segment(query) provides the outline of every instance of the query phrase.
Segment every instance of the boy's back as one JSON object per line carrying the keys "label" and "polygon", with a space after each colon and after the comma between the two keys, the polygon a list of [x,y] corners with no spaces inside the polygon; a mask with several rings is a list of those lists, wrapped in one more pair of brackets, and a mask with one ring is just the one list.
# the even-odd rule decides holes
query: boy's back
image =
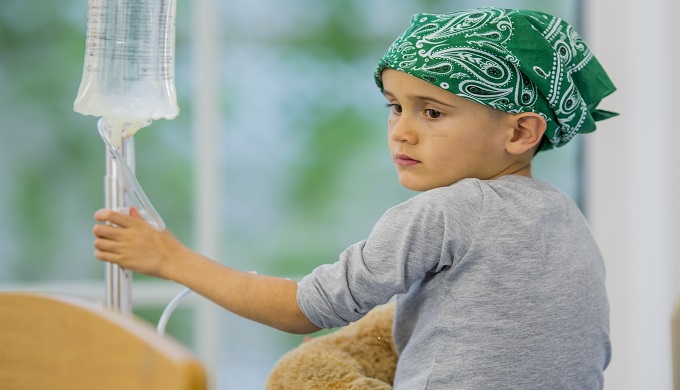
{"label": "boy's back", "polygon": [[398,298],[393,336],[400,356],[394,389],[422,389],[519,388],[523,389],[602,388],[602,372],[609,362],[608,307],[604,286],[603,262],[584,218],[574,203],[550,184],[522,176],[510,175],[494,180],[465,179],[451,186],[426,192],[388,211],[366,241],[349,248],[335,265],[322,266],[300,283],[299,303],[306,315],[319,326],[338,326],[357,319],[374,304],[400,289],[405,293]]}
{"label": "boy's back", "polygon": [[[609,362],[608,307],[604,285],[604,265],[590,231],[577,207],[564,195],[549,184],[520,176],[506,176],[492,181],[465,180],[448,189],[432,191],[428,194],[448,218],[462,219],[474,233],[465,244],[467,248],[450,269],[430,276],[417,289],[421,294],[406,294],[399,299],[394,339],[401,350],[396,388],[411,389],[426,388],[437,389],[507,388],[524,389],[602,389],[602,372]],[[465,197],[478,198],[478,206],[473,210],[456,210],[451,206],[462,191]],[[431,372],[412,370],[408,367],[433,367]],[[420,339],[411,339],[411,330]]]}

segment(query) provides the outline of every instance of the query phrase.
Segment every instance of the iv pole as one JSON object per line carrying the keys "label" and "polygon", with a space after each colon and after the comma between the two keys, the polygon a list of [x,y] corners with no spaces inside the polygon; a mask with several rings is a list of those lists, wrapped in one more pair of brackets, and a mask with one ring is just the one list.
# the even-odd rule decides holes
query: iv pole
{"label": "iv pole", "polygon": [[[106,263],[106,285],[105,300],[108,307],[124,314],[132,314],[132,272],[117,265],[110,263]],[[126,190],[119,179],[122,175],[111,151],[106,147],[106,175],[104,181],[104,188],[105,208],[112,210],[126,210],[130,205],[127,201],[125,194]],[[119,151],[132,171],[134,172],[134,146],[133,137],[121,139]],[[117,139],[116,135],[112,134],[111,129],[107,129],[109,139]]]}

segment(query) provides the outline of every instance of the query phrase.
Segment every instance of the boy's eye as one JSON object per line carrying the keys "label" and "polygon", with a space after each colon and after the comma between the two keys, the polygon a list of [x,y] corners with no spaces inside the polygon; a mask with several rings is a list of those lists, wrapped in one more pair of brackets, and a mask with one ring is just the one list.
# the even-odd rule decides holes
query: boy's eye
{"label": "boy's eye", "polygon": [[436,110],[432,109],[426,109],[425,112],[426,116],[432,119],[436,119],[441,117],[443,114],[440,112]]}
{"label": "boy's eye", "polygon": [[402,106],[398,104],[387,104],[387,107],[391,109],[393,112],[398,114],[402,112]]}

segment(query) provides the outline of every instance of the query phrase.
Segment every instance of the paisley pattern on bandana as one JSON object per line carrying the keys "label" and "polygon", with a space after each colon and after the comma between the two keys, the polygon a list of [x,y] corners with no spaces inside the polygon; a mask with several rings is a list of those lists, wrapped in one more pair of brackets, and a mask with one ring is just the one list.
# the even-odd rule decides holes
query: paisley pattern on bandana
{"label": "paisley pattern on bandana", "polygon": [[572,26],[558,18],[541,12],[490,7],[439,15],[429,14],[417,14],[412,17],[410,27],[396,39],[379,62],[375,74],[376,83],[382,89],[381,73],[386,67],[403,71],[462,97],[499,110],[512,113],[534,112],[543,116],[548,123],[542,150],[564,145],[578,133],[592,132],[595,128],[595,121],[609,118],[617,114],[595,109],[600,101],[616,89],[600,64]]}

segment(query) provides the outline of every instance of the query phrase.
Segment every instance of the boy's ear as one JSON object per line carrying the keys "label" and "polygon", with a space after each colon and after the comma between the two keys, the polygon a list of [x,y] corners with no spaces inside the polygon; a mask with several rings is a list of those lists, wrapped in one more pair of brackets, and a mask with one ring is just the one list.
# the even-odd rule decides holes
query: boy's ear
{"label": "boy's ear", "polygon": [[547,126],[547,122],[541,115],[531,112],[516,114],[512,116],[512,136],[506,145],[507,152],[516,155],[521,155],[535,147],[539,144],[543,136]]}

